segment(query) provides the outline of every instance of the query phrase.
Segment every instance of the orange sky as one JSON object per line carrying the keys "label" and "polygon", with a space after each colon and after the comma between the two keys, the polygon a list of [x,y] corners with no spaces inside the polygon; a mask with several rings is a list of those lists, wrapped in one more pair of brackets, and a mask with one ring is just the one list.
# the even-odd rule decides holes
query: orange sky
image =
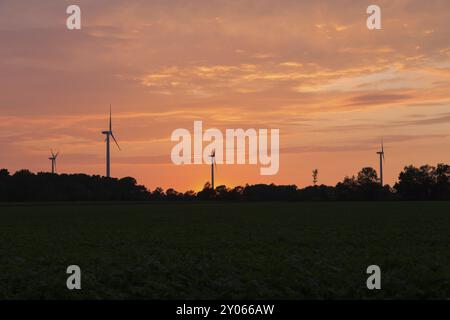
{"label": "orange sky", "polygon": [[[393,184],[404,165],[445,162],[450,164],[450,0],[406,0],[374,1],[354,0],[304,1],[298,0],[194,1],[168,0],[138,1],[98,0],[94,1],[0,0],[0,165],[13,172],[24,167],[36,171],[50,171],[49,149],[59,150],[58,172],[104,174],[105,148],[101,131],[107,128],[108,105],[113,104],[113,123],[122,151],[112,148],[112,176],[133,176],[149,188],[172,186],[181,191],[200,188],[209,178],[209,167],[205,165],[176,166],[171,164],[170,152],[175,143],[170,141],[171,132],[179,127],[192,130],[193,120],[202,120],[205,128],[280,128],[280,170],[276,176],[260,176],[259,166],[223,165],[218,168],[216,184],[238,185],[247,183],[312,184],[311,170],[319,168],[319,183],[332,184],[366,166],[378,167],[377,148],[382,135],[385,141],[386,160],[385,181]],[[71,4],[79,4],[82,11],[82,31],[66,30],[66,7]],[[377,3],[382,9],[382,31],[369,31],[366,27],[366,7]]]}

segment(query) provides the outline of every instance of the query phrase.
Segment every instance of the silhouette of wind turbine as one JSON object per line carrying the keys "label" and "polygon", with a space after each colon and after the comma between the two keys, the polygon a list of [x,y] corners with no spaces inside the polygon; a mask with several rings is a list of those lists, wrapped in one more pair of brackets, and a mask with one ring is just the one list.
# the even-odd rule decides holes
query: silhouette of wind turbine
{"label": "silhouette of wind turbine", "polygon": [[51,157],[49,157],[49,160],[51,160],[52,166],[52,174],[55,174],[56,172],[56,160],[59,154],[59,153],[58,151],[55,155],[51,149]]}
{"label": "silhouette of wind turbine", "polygon": [[111,106],[110,104],[110,109],[109,126],[109,130],[107,131],[102,131],[102,134],[106,135],[106,140],[105,138],[106,144],[106,177],[110,178],[110,137],[112,137],[112,138],[116,144],[119,150],[121,150],[121,149],[115,137],[114,136],[112,129],[112,115]]}
{"label": "silhouette of wind turbine", "polygon": [[385,160],[385,155],[384,151],[383,138],[381,141],[381,151],[377,152],[378,156],[379,154],[380,166],[380,182],[381,186],[384,186],[383,181],[383,163]]}
{"label": "silhouette of wind turbine", "polygon": [[214,184],[214,176],[216,165],[215,159],[216,155],[215,153],[215,149],[213,150],[212,151],[210,156],[211,160],[211,186],[213,191],[215,189]]}

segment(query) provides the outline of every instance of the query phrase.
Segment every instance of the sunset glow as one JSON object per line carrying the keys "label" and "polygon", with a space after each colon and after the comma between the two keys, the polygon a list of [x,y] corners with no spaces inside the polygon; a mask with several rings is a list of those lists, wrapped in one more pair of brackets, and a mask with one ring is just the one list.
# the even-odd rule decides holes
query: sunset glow
{"label": "sunset glow", "polygon": [[66,7],[73,1],[0,1],[0,168],[7,168],[12,172],[24,168],[37,172],[52,169],[48,157],[51,149],[59,152],[58,173],[105,174],[105,144],[101,131],[108,128],[109,104],[112,104],[114,132],[123,150],[111,149],[111,172],[114,177],[132,176],[152,190],[156,187],[199,190],[209,178],[209,165],[173,165],[170,159],[172,146],[171,133],[178,128],[192,129],[195,120],[202,120],[205,128],[231,129],[236,128],[275,128],[280,130],[280,163],[278,175],[261,176],[258,165],[218,165],[215,184],[230,186],[259,183],[294,184],[301,186],[312,184],[312,169],[319,169],[319,183],[333,184],[367,166],[378,168],[378,150],[383,136],[386,155],[385,182],[393,185],[404,166],[450,162],[450,2],[412,0],[376,1],[383,11],[383,30],[370,31],[366,26],[366,9],[373,1],[346,0],[338,1],[271,1],[267,0],[225,1],[120,1],[116,0],[76,1],[82,11],[82,30],[69,30],[65,27]]}

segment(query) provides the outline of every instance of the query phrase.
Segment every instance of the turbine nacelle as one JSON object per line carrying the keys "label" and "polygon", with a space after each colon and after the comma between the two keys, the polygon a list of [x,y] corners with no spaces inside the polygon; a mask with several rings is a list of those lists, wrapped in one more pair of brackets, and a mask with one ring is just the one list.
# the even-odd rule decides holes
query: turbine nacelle
{"label": "turbine nacelle", "polygon": [[52,150],[51,152],[51,157],[49,157],[49,160],[56,160],[57,156],[58,158],[59,153],[58,151],[55,155]]}

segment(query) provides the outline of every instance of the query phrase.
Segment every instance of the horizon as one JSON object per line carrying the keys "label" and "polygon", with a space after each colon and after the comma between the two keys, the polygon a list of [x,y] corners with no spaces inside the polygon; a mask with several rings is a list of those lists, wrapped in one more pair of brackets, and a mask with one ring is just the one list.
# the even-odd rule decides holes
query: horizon
{"label": "horizon", "polygon": [[[158,186],[152,189],[147,187],[145,184],[141,184],[133,176],[127,176],[119,178],[115,177],[109,177],[99,174],[90,175],[82,172],[73,173],[57,172],[53,173],[48,171],[40,171],[34,172],[25,168],[12,172],[7,168],[0,168],[0,171],[6,170],[10,176],[12,176],[22,171],[27,171],[34,175],[46,174],[49,175],[85,175],[91,177],[99,177],[103,179],[110,179],[119,181],[124,178],[132,178],[136,180],[138,186],[142,186],[146,188],[147,191],[152,192],[159,188],[160,188],[165,192],[170,189],[182,193],[193,191],[196,193],[206,190],[208,185],[211,186],[211,181],[206,180],[200,189],[193,189],[179,190],[173,187],[162,188],[163,187]],[[349,176],[345,176],[334,184],[328,184],[320,183],[314,184],[313,179],[311,183],[303,186],[299,186],[293,183],[282,184],[264,183],[245,183],[240,185],[230,186],[223,184],[216,184],[214,190],[215,190],[219,187],[225,187],[229,190],[239,187],[245,188],[246,186],[267,185],[265,186],[273,185],[277,187],[288,186],[294,186],[299,190],[311,187],[322,187],[322,186],[335,188],[340,183],[344,182],[346,178],[358,180],[358,174],[363,172],[364,169],[371,169],[375,171],[378,179],[380,178],[376,168],[370,167],[364,167],[353,174]],[[419,169],[423,166],[428,166],[435,169],[439,165],[450,166],[445,163],[437,163],[436,165],[432,164],[423,164],[417,167],[410,165],[405,165],[403,170],[398,173],[398,178],[407,168],[411,167]],[[382,187],[389,187],[389,189],[395,189],[396,184],[401,180],[397,179],[393,184],[384,183]]]}
{"label": "horizon", "polygon": [[202,120],[205,129],[271,128],[280,129],[280,171],[274,176],[260,176],[258,165],[219,165],[215,178],[217,185],[235,186],[249,184],[294,184],[301,188],[312,184],[312,170],[319,169],[318,184],[334,185],[345,177],[355,175],[362,167],[372,167],[379,173],[377,152],[383,137],[386,160],[383,171],[385,184],[392,186],[406,165],[450,163],[450,110],[450,2],[434,1],[376,1],[382,9],[382,30],[367,31],[365,10],[371,1],[348,0],[344,6],[329,0],[318,3],[307,1],[243,1],[239,3],[199,1],[191,3],[161,1],[124,3],[118,0],[76,1],[82,11],[82,30],[68,31],[65,27],[67,1],[31,1],[27,3],[8,0],[0,2],[0,40],[9,44],[0,50],[0,84],[4,89],[0,99],[0,165],[13,172],[25,168],[35,172],[50,172],[49,150],[60,152],[57,163],[58,173],[84,173],[90,175],[105,175],[105,146],[102,130],[107,130],[110,104],[115,135],[122,149],[111,148],[111,176],[119,178],[130,176],[149,189],[200,190],[210,178],[210,165],[173,165],[170,158],[172,148],[171,133],[178,128],[192,130],[194,121]]}

